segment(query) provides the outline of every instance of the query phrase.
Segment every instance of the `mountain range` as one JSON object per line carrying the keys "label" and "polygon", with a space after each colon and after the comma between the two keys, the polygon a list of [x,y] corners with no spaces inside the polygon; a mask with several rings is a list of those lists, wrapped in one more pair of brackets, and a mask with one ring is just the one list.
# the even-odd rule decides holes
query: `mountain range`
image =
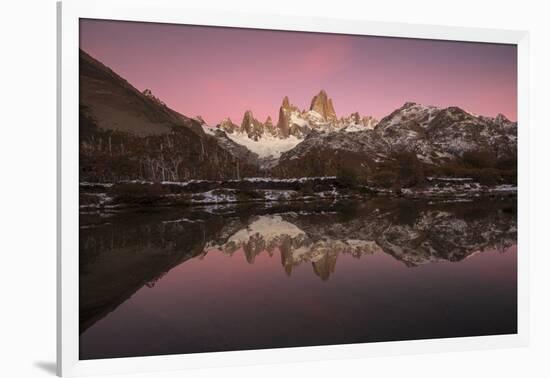
{"label": "mountain range", "polygon": [[252,110],[246,110],[239,125],[227,118],[217,125],[207,125],[200,116],[192,118],[172,110],[149,90],[140,91],[106,66],[81,50],[80,55],[80,172],[82,181],[111,182],[126,180],[176,181],[195,179],[234,179],[259,176],[292,177],[337,175],[343,170],[352,170],[356,176],[374,177],[393,172],[395,177],[403,167],[401,155],[408,154],[415,166],[431,169],[458,165],[462,168],[481,168],[468,163],[468,157],[479,157],[488,168],[510,168],[517,157],[517,123],[509,120],[502,114],[492,117],[475,115],[457,107],[442,108],[408,102],[379,121],[370,116],[354,113],[344,117],[338,117],[332,100],[323,89],[313,97],[309,109],[299,109],[285,96],[282,101],[276,123],[269,117],[262,122],[255,118]]}
{"label": "mountain range", "polygon": [[323,172],[336,175],[340,167],[349,165],[360,166],[367,172],[373,172],[385,165],[391,165],[404,151],[411,152],[421,164],[430,167],[443,167],[455,162],[463,163],[464,158],[472,155],[472,159],[479,157],[478,162],[467,162],[471,165],[495,165],[481,160],[488,159],[502,162],[515,161],[517,152],[517,123],[509,121],[506,117],[500,114],[494,118],[474,115],[457,107],[440,108],[408,102],[378,122],[372,130],[362,130],[352,133],[339,132],[335,133],[312,132],[294,148],[282,154],[278,160],[276,169],[280,174],[294,176],[305,164],[311,168],[309,174],[314,175]]}
{"label": "mountain range", "polygon": [[206,132],[219,137],[225,136],[237,143],[243,145],[263,159],[278,159],[282,153],[292,149],[309,135],[312,131],[327,132],[345,131],[350,132],[373,129],[378,121],[370,116],[360,116],[357,111],[346,117],[337,118],[332,100],[323,89],[312,100],[308,110],[301,110],[291,103],[287,95],[283,99],[279,111],[277,123],[275,125],[269,115],[263,123],[256,119],[251,110],[247,110],[244,114],[240,125],[235,124],[230,118],[226,118],[213,128],[205,124],[201,117],[196,117]]}

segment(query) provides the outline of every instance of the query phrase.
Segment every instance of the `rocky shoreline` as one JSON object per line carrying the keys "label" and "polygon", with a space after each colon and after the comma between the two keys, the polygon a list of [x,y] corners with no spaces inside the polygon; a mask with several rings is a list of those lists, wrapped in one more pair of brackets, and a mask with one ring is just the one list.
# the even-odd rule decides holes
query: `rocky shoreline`
{"label": "rocky shoreline", "polygon": [[144,181],[131,181],[116,183],[96,183],[84,182],[80,183],[80,211],[119,209],[134,207],[169,206],[194,206],[217,205],[246,203],[301,202],[353,200],[384,196],[452,202],[469,202],[476,198],[517,197],[517,186],[510,184],[502,184],[491,186],[483,185],[470,178],[441,178],[429,177],[424,185],[410,188],[383,188],[366,185],[349,186],[336,177],[313,177],[292,179],[252,178],[240,180],[217,181],[199,180],[192,180],[184,182],[164,182],[156,183]]}

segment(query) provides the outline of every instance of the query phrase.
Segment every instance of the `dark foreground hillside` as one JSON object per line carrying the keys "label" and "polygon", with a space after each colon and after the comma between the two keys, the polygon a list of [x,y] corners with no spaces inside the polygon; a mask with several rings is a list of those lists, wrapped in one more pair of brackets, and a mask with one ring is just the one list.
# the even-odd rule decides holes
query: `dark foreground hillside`
{"label": "dark foreground hillside", "polygon": [[80,181],[113,182],[136,179],[177,181],[193,178],[213,179],[228,178],[237,178],[242,175],[255,173],[255,167],[221,147],[216,139],[205,134],[197,121],[186,117],[170,109],[158,99],[148,92],[142,93],[114,72],[84,52],[80,50]]}

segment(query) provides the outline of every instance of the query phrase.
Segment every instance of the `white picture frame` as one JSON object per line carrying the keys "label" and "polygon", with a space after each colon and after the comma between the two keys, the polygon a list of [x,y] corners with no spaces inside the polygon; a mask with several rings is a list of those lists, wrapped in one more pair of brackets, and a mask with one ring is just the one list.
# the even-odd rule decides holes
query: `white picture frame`
{"label": "white picture frame", "polygon": [[[528,32],[523,31],[481,29],[423,25],[370,22],[366,21],[288,16],[278,14],[234,12],[216,12],[186,8],[176,0],[112,0],[108,2],[82,1],[64,1],[58,4],[58,154],[57,158],[58,166],[58,265],[57,369],[59,376],[77,376],[101,374],[139,373],[199,368],[331,359],[357,358],[374,356],[526,346],[528,342],[528,276],[529,241],[528,230],[529,168],[528,160],[529,140],[528,70],[529,44]],[[78,79],[79,18],[105,19],[267,29],[446,40],[516,44],[518,48],[518,171],[518,333],[513,335],[489,336],[340,345],[174,355],[79,361],[79,340],[78,285],[79,276],[78,251],[78,211],[79,207],[78,188]]]}

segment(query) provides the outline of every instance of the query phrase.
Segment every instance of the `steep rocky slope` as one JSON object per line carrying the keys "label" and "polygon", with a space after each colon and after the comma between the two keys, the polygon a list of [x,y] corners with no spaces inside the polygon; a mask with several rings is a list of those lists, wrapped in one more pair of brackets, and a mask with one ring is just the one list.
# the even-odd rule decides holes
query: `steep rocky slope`
{"label": "steep rocky slope", "polygon": [[497,157],[515,152],[517,141],[517,124],[510,121],[500,114],[495,118],[474,115],[457,107],[440,108],[432,106],[426,106],[414,103],[407,103],[380,121],[375,130],[381,137],[389,142],[394,149],[407,148],[415,151],[420,159],[427,162],[439,162],[446,158],[461,157],[466,151],[483,150],[490,150],[495,153]]}
{"label": "steep rocky slope", "polygon": [[128,132],[138,135],[150,135],[170,132],[174,126],[186,126],[200,132],[198,125],[188,118],[168,108],[164,103],[154,96],[150,90],[146,90],[142,93],[109,68],[80,49],[79,67],[80,73],[79,99],[81,108],[84,108],[87,115],[97,120],[99,128]]}
{"label": "steep rocky slope", "polygon": [[80,180],[97,182],[129,180],[176,181],[193,178],[215,179],[238,178],[242,175],[255,175],[256,167],[253,155],[230,141],[222,141],[205,133],[198,121],[184,116],[170,109],[147,89],[142,93],[110,69],[81,50],[80,55]]}

